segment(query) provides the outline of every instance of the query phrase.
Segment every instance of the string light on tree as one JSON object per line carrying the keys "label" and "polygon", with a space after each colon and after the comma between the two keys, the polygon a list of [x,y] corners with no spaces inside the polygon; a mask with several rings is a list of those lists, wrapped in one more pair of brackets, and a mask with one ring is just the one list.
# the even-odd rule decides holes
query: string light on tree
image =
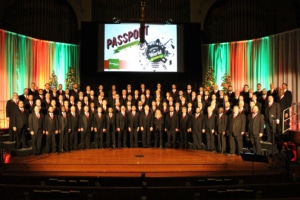
{"label": "string light on tree", "polygon": [[72,68],[70,68],[66,75],[65,84],[66,82],[66,89],[73,89],[73,84],[76,83],[77,83],[75,72],[76,71]]}
{"label": "string light on tree", "polygon": [[58,79],[54,71],[52,71],[49,82],[51,88],[57,88],[58,84]]}
{"label": "string light on tree", "polygon": [[213,87],[215,84],[214,71],[212,67],[210,66],[207,71],[204,82],[203,83],[203,84],[205,88],[205,90],[207,90],[212,91],[213,89]]}

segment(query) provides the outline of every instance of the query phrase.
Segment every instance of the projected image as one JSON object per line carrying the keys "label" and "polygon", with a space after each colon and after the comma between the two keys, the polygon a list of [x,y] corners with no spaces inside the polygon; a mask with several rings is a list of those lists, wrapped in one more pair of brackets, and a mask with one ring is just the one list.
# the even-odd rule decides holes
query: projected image
{"label": "projected image", "polygon": [[140,45],[140,35],[139,24],[105,24],[104,45],[105,43],[104,54],[104,71],[120,71],[143,72],[177,72],[177,25],[145,25],[145,42]]}

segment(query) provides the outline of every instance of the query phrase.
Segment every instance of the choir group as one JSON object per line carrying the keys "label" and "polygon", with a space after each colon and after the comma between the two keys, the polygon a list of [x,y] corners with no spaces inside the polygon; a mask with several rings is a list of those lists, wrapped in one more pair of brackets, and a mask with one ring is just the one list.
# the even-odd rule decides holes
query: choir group
{"label": "choir group", "polygon": [[243,150],[245,138],[251,141],[254,153],[261,154],[261,140],[271,141],[274,134],[279,135],[284,118],[288,118],[289,112],[283,113],[285,109],[291,106],[292,100],[292,93],[287,88],[287,83],[278,88],[271,84],[269,90],[262,88],[261,84],[257,84],[256,92],[245,84],[242,91],[234,90],[230,85],[227,91],[219,90],[218,85],[214,85],[212,91],[202,87],[194,91],[189,83],[183,90],[177,88],[173,83],[169,91],[164,92],[159,82],[153,92],[142,83],[138,88],[132,88],[131,84],[127,84],[126,88],[118,91],[115,85],[111,86],[110,90],[105,91],[103,85],[99,85],[98,90],[93,90],[88,84],[82,92],[77,84],[73,84],[73,88],[64,90],[60,83],[57,88],[51,88],[47,82],[44,89],[37,89],[34,82],[30,87],[24,89],[24,93],[20,95],[13,93],[12,99],[8,100],[6,108],[7,119],[9,120],[9,127],[10,139],[16,142],[16,149],[28,147],[28,140],[32,140],[33,154],[38,155],[44,152],[67,152],[79,149],[98,148],[154,147],[161,148],[190,148],[239,155]]}

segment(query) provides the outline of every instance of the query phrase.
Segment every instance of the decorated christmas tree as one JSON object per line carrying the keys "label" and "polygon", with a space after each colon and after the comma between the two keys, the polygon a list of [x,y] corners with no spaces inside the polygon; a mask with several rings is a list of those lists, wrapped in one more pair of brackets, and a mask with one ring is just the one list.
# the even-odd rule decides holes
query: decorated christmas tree
{"label": "decorated christmas tree", "polygon": [[51,74],[49,82],[51,88],[57,88],[58,84],[58,79],[54,71],[51,73]]}
{"label": "decorated christmas tree", "polygon": [[78,82],[76,80],[75,70],[71,68],[70,68],[66,75],[67,76],[65,80],[66,85],[66,89],[71,89],[73,88],[73,84]]}
{"label": "decorated christmas tree", "polygon": [[203,83],[203,85],[206,91],[207,90],[211,90],[209,91],[213,90],[213,87],[215,84],[214,71],[212,67],[209,67],[206,74],[205,79]]}
{"label": "decorated christmas tree", "polygon": [[232,80],[230,75],[226,73],[225,73],[222,78],[222,83],[221,85],[225,94],[228,93],[228,88],[231,84],[231,82]]}

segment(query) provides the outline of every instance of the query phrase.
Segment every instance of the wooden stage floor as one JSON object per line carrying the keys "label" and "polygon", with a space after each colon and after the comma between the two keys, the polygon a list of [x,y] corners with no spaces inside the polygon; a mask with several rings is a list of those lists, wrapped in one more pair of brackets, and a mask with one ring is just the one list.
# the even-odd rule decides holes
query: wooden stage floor
{"label": "wooden stage floor", "polygon": [[9,163],[2,165],[0,170],[1,174],[5,175],[56,176],[79,176],[114,177],[140,177],[142,172],[148,177],[168,177],[211,176],[254,175],[279,174],[281,170],[269,169],[270,163],[253,162],[243,161],[242,156],[218,154],[214,152],[176,149],[132,148],[125,148],[123,149],[94,149],[74,151],[70,153],[52,154],[43,154],[39,156],[11,157]]}

